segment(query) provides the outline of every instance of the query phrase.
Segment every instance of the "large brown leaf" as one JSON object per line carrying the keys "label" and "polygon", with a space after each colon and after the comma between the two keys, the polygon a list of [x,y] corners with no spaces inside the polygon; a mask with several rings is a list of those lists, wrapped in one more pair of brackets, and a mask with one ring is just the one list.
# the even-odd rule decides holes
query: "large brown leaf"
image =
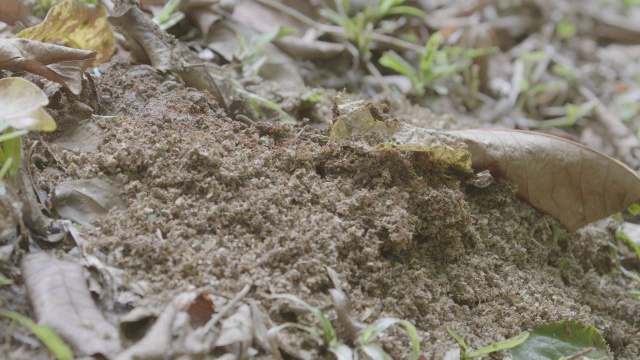
{"label": "large brown leaf", "polygon": [[552,216],[569,230],[573,231],[591,222],[626,209],[633,203],[640,200],[640,176],[620,162],[585,146],[552,135],[513,130],[465,130],[441,132],[416,127],[391,119],[374,118],[373,104],[362,101],[348,101],[340,96],[336,98],[338,116],[331,133],[331,139],[346,141],[349,145],[371,151],[402,151],[425,152],[433,159],[464,171],[480,171],[489,170],[493,176],[501,177],[518,185],[518,195],[534,207]]}
{"label": "large brown leaf", "polygon": [[518,195],[534,207],[552,216],[568,229],[573,231],[589,223],[628,208],[631,204],[640,200],[640,177],[624,164],[585,146],[558,137],[545,134],[513,130],[462,130],[446,132],[467,144],[468,149],[472,156],[472,165],[476,171],[489,170],[495,176],[502,177],[518,185]]}
{"label": "large brown leaf", "polygon": [[184,81],[186,85],[201,90],[206,90],[213,95],[221,107],[227,108],[226,101],[212,77],[205,67],[194,65],[202,62],[186,45],[181,43],[174,37],[164,31],[142,12],[138,6],[133,6],[122,0],[114,2],[123,9],[119,11],[112,11],[120,16],[109,17],[109,22],[123,32],[127,40],[127,45],[131,50],[136,60],[143,63],[147,63],[160,70],[169,70],[178,74]]}
{"label": "large brown leaf", "polygon": [[48,44],[26,39],[6,39],[0,38],[0,69],[14,71],[26,71],[34,73],[64,86],[77,95],[81,93],[82,77],[84,70],[96,60],[97,53],[93,51],[80,50],[52,44]]}

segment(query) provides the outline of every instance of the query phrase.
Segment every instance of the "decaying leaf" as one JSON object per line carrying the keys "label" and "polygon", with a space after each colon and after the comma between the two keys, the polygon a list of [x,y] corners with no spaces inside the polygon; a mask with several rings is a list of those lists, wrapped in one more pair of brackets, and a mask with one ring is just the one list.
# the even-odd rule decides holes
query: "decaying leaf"
{"label": "decaying leaf", "polygon": [[90,226],[90,224],[94,219],[107,214],[112,208],[121,209],[126,208],[119,195],[119,189],[113,182],[107,179],[96,178],[85,180],[74,180],[62,182],[56,187],[52,201],[54,209],[64,218],[69,219],[86,226]]}
{"label": "decaying leaf", "polygon": [[111,324],[106,321],[96,306],[86,285],[83,268],[75,263],[59,260],[44,252],[27,254],[23,259],[21,265],[30,300],[39,324],[50,327],[64,339],[75,351],[77,355],[86,356],[101,355],[107,358],[112,358],[120,351],[121,347],[117,329]]}
{"label": "decaying leaf", "polygon": [[52,131],[56,129],[56,124],[52,117],[42,108],[48,104],[49,100],[43,91],[36,85],[24,79],[11,77],[11,78],[0,79],[0,121],[4,122],[16,129],[36,130],[45,131]]}
{"label": "decaying leaf", "polygon": [[74,49],[63,46],[43,43],[36,41],[24,39],[0,39],[0,69],[15,71],[28,71],[65,86],[74,94],[79,95],[81,90],[83,72],[96,60],[97,53],[93,51]]}
{"label": "decaying leaf", "polygon": [[464,130],[445,133],[466,143],[472,156],[473,167],[475,171],[488,170],[495,176],[504,178],[518,185],[518,195],[534,207],[552,216],[569,230],[573,231],[589,223],[618,212],[626,210],[631,204],[640,200],[640,177],[625,165],[607,156],[585,146],[557,137],[544,134],[512,130]]}
{"label": "decaying leaf", "polygon": [[433,158],[455,167],[469,171],[471,170],[471,157],[463,143],[453,144],[443,142],[438,131],[418,128],[397,120],[389,119],[377,119],[373,116],[376,112],[372,103],[364,101],[349,101],[338,95],[335,100],[339,113],[337,120],[334,124],[330,136],[331,140],[349,139],[350,144],[364,149],[368,151],[404,151],[423,152],[427,153]]}
{"label": "decaying leaf", "polygon": [[184,327],[184,323],[180,321],[181,315],[187,315],[186,310],[198,294],[191,292],[180,294],[170,302],[144,337],[134,345],[125,350],[116,357],[116,360],[155,359],[171,358],[172,352],[172,340],[178,328]]}
{"label": "decaying leaf", "polygon": [[336,140],[349,138],[350,144],[372,151],[394,150],[426,152],[433,158],[459,169],[480,171],[489,170],[494,175],[518,184],[518,195],[534,207],[552,216],[568,229],[573,231],[589,223],[628,208],[631,204],[640,200],[640,177],[625,165],[596,151],[579,144],[552,135],[512,130],[465,130],[441,132],[414,127],[396,120],[378,119],[371,103],[360,101],[346,101],[340,97],[336,99],[339,115],[331,133],[331,138]]}
{"label": "decaying leaf", "polygon": [[218,347],[229,346],[235,344],[240,344],[240,354],[237,354],[239,358],[244,358],[247,356],[247,352],[253,341],[253,326],[250,306],[243,303],[233,315],[222,321],[221,332],[214,345]]}
{"label": "decaying leaf", "polygon": [[109,17],[109,22],[124,31],[127,39],[127,44],[138,61],[149,64],[160,70],[169,70],[178,74],[184,81],[186,85],[201,90],[207,90],[213,95],[222,108],[227,108],[226,103],[217,85],[205,67],[198,65],[201,61],[196,54],[175,38],[162,30],[136,6],[131,6],[119,16]]}
{"label": "decaying leaf", "polygon": [[115,37],[112,29],[106,18],[106,9],[101,5],[93,5],[77,0],[67,0],[62,3],[51,8],[43,22],[36,26],[24,30],[15,36],[45,43],[56,43],[74,48],[86,50],[92,50],[98,53],[96,64],[108,61],[115,50]]}

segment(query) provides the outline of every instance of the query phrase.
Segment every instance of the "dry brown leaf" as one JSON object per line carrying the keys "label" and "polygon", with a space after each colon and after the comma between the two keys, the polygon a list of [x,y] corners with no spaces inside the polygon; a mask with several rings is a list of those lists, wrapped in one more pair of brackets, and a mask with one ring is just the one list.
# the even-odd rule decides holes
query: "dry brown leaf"
{"label": "dry brown leaf", "polygon": [[27,254],[22,260],[21,267],[31,302],[39,324],[51,327],[73,348],[77,355],[84,356],[91,356],[99,354],[110,360],[122,349],[117,329],[111,324],[106,321],[96,306],[87,287],[83,269],[80,265],[70,262],[59,260],[44,252]]}
{"label": "dry brown leaf", "polygon": [[117,5],[123,8],[123,11],[113,11],[121,16],[109,17],[109,22],[124,31],[127,43],[138,62],[148,63],[159,70],[169,70],[178,74],[184,81],[186,85],[201,90],[207,90],[213,95],[221,107],[227,108],[224,98],[215,82],[205,67],[196,65],[201,62],[195,53],[190,50],[175,38],[162,30],[136,6],[131,6],[127,9],[123,2],[119,1]]}
{"label": "dry brown leaf", "polygon": [[90,226],[91,222],[98,217],[106,215],[112,208],[121,209],[125,209],[126,207],[119,195],[120,191],[117,184],[113,181],[107,178],[93,178],[91,179],[86,179],[65,181],[57,185],[52,200],[53,206],[60,216],[66,219],[69,219],[86,226]]}
{"label": "dry brown leaf", "polygon": [[95,64],[107,62],[115,50],[115,38],[114,33],[106,18],[106,9],[100,5],[91,5],[78,0],[67,0],[50,9],[44,21],[38,25],[24,30],[15,37],[39,41],[46,43],[55,43],[79,49],[95,51],[99,54]]}
{"label": "dry brown leaf", "polygon": [[620,162],[585,146],[551,135],[513,130],[462,130],[448,132],[444,134],[453,135],[454,139],[466,143],[472,156],[472,165],[476,171],[489,170],[495,176],[502,177],[518,185],[518,195],[534,207],[552,216],[569,230],[573,231],[589,223],[618,212],[626,210],[631,204],[640,200],[640,177],[632,170]]}
{"label": "dry brown leaf", "polygon": [[79,95],[81,91],[83,71],[96,60],[97,52],[91,51],[74,49],[63,46],[43,43],[36,41],[24,39],[0,39],[0,69],[14,71],[28,71],[60,84],[68,89],[74,94]]}

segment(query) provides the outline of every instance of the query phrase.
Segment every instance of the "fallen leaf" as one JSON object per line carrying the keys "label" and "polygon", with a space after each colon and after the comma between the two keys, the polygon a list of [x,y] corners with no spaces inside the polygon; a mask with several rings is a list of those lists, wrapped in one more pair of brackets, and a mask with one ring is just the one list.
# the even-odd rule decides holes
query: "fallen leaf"
{"label": "fallen leaf", "polygon": [[631,204],[640,200],[640,177],[632,170],[620,162],[585,146],[559,137],[545,134],[513,130],[459,130],[444,133],[453,136],[454,142],[465,141],[472,156],[471,160],[475,171],[490,170],[493,176],[501,177],[518,185],[518,195],[537,209],[554,217],[568,230],[573,231],[587,224],[612,214],[626,210]]}
{"label": "fallen leaf", "polygon": [[362,101],[350,101],[338,95],[335,100],[339,114],[330,134],[330,139],[335,140],[348,139],[348,144],[370,151],[408,151],[428,153],[431,157],[447,164],[471,172],[471,157],[463,143],[455,144],[451,142],[447,143],[443,142],[438,132],[434,130],[419,128],[397,120],[389,119],[377,119],[371,114],[375,112],[373,103]]}
{"label": "fallen leaf", "polygon": [[585,146],[552,135],[514,130],[463,130],[442,132],[419,128],[391,119],[383,119],[377,116],[373,104],[362,101],[347,101],[339,95],[336,99],[338,115],[330,136],[334,140],[348,140],[348,144],[369,151],[381,151],[385,150],[425,152],[433,159],[464,171],[470,171],[472,166],[477,173],[488,169],[493,176],[501,177],[518,185],[518,195],[535,208],[552,216],[569,230],[573,231],[589,223],[618,212],[626,210],[631,204],[640,200],[640,177],[632,170],[620,162]]}
{"label": "fallen leaf", "polygon": [[247,352],[253,341],[253,325],[250,306],[246,304],[242,304],[234,314],[222,321],[220,333],[219,337],[215,340],[215,347],[221,347],[239,343],[240,351],[239,358],[246,358]]}
{"label": "fallen leaf", "polygon": [[86,180],[73,180],[63,182],[57,185],[52,199],[53,207],[63,218],[72,220],[82,225],[89,226],[93,220],[108,213],[112,208],[121,209],[126,208],[119,195],[119,189],[110,179],[93,178]]}
{"label": "fallen leaf", "polygon": [[96,59],[97,52],[91,51],[74,49],[63,46],[43,43],[36,41],[24,39],[6,39],[0,38],[0,69],[14,71],[27,71],[41,76],[51,81],[58,83],[67,88],[76,95],[80,95],[83,73]]}
{"label": "fallen leaf", "polygon": [[18,37],[48,43],[57,43],[74,48],[86,50],[93,50],[99,53],[94,65],[108,61],[115,50],[115,38],[113,30],[107,20],[105,7],[101,5],[93,5],[77,0],[66,0],[50,9],[44,21],[38,25],[24,30],[15,36]]}
{"label": "fallen leaf", "polygon": [[186,85],[201,90],[206,90],[212,94],[221,107],[227,108],[226,102],[214,80],[205,67],[196,65],[202,63],[198,56],[175,38],[159,28],[151,19],[142,12],[138,6],[130,6],[126,11],[118,12],[121,16],[109,17],[109,22],[123,31],[127,40],[127,46],[131,49],[137,61],[147,63],[160,70],[169,70],[178,74],[184,81]]}
{"label": "fallen leaf", "polygon": [[52,131],[56,129],[56,124],[52,117],[42,108],[48,104],[49,100],[43,91],[36,85],[24,79],[20,78],[11,77],[9,78],[0,79],[0,116],[0,120],[8,124],[12,127],[18,129],[48,131]]}
{"label": "fallen leaf", "polygon": [[181,321],[182,315],[186,315],[185,311],[193,301],[197,295],[191,292],[179,294],[169,303],[143,338],[135,344],[116,356],[116,360],[155,359],[171,358],[174,354],[176,349],[173,348],[173,342],[180,328],[184,328],[185,324]]}
{"label": "fallen leaf", "polygon": [[65,340],[75,351],[78,356],[92,356],[100,354],[109,359],[114,357],[121,349],[117,328],[105,320],[102,314],[97,308],[86,285],[83,268],[79,265],[71,262],[59,260],[45,252],[27,254],[23,259],[21,265],[24,279],[32,306],[39,324],[50,327]]}
{"label": "fallen leaf", "polygon": [[559,322],[543,325],[535,329],[531,332],[529,337],[525,342],[518,346],[509,350],[509,352],[514,359],[521,359],[538,360],[568,358],[585,350],[583,354],[590,359],[610,359],[607,353],[607,345],[605,341],[595,328],[583,325],[576,321],[559,321]]}

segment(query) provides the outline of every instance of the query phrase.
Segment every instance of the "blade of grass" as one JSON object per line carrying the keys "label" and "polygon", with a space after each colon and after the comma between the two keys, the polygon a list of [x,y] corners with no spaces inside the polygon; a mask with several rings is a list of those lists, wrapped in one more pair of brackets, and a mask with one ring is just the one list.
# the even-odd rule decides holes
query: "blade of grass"
{"label": "blade of grass", "polygon": [[498,351],[512,348],[517,346],[524,342],[529,336],[529,332],[525,332],[517,337],[492,344],[481,349],[475,351],[467,355],[469,359],[492,353]]}
{"label": "blade of grass", "polygon": [[73,352],[64,342],[51,328],[44,326],[40,326],[25,316],[11,311],[4,310],[0,310],[0,316],[3,316],[18,322],[26,327],[55,355],[58,360],[69,360],[73,358]]}

